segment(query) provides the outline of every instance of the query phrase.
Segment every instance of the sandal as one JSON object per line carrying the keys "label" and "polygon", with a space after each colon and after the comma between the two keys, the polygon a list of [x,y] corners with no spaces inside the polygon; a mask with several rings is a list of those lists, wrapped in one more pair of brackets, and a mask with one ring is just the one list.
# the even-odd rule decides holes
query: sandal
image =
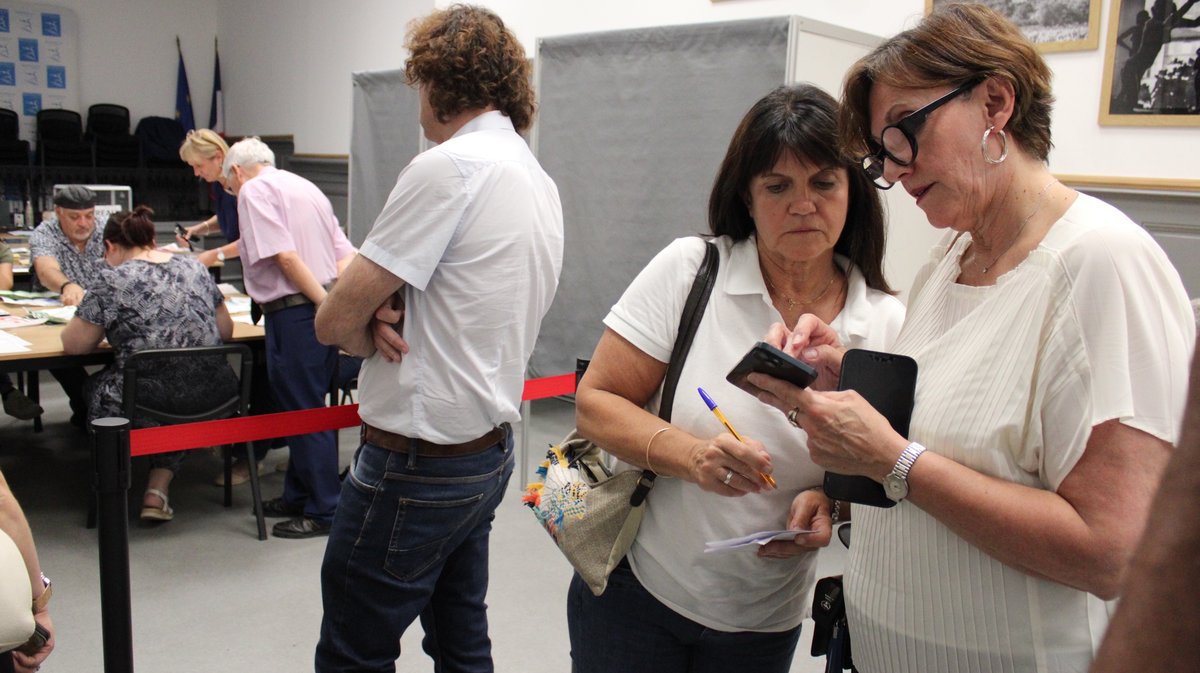
{"label": "sandal", "polygon": [[155,496],[161,499],[163,503],[161,507],[148,506],[143,503],[140,518],[147,521],[169,521],[173,519],[174,511],[170,506],[167,494],[157,489],[151,488],[147,488],[144,495],[150,495]]}

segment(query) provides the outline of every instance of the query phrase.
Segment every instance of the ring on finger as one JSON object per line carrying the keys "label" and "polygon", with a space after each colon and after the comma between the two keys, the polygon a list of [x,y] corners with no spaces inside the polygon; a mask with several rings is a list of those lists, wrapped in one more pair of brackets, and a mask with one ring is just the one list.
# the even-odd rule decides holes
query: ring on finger
{"label": "ring on finger", "polygon": [[722,484],[729,485],[735,473],[732,469],[729,469],[724,479]]}
{"label": "ring on finger", "polygon": [[799,427],[796,417],[799,412],[799,407],[794,407],[789,411],[787,412],[786,417],[789,423],[796,427]]}

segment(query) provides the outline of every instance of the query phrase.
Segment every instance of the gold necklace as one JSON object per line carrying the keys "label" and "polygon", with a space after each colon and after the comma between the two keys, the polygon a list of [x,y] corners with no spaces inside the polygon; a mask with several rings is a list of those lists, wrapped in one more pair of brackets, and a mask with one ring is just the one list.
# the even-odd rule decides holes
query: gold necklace
{"label": "gold necklace", "polygon": [[[1052,178],[1039,192],[1036,198],[1036,203],[1034,208],[1024,219],[1019,226],[1015,234],[1007,245],[995,256],[991,260],[987,265],[981,267],[980,272],[985,275],[1003,255],[1011,249],[1020,236],[1027,224],[1040,209],[1043,204],[1043,197],[1049,187],[1058,181]],[[975,264],[977,255],[973,250],[969,263]]]}
{"label": "gold necklace", "polygon": [[[790,296],[780,293],[779,294],[781,298],[787,301],[789,311],[793,310],[797,305],[802,306],[809,306],[819,301],[826,295],[833,285],[838,275],[836,264],[835,267],[828,281],[821,291],[814,297],[808,300],[798,302]],[[773,294],[777,292],[776,288],[771,282],[764,272],[763,277],[768,287],[769,292]]]}

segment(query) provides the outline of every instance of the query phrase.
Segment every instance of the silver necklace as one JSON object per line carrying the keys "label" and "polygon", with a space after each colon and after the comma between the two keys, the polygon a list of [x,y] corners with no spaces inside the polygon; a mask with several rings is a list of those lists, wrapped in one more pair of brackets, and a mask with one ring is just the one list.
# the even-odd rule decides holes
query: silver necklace
{"label": "silver necklace", "polygon": [[[1032,218],[1040,209],[1043,204],[1043,197],[1049,187],[1058,181],[1052,178],[1039,192],[1036,198],[1035,206],[1020,224],[1015,234],[1007,245],[995,256],[991,260],[987,265],[981,267],[980,272],[985,275],[1003,255],[1009,251],[1020,237],[1025,227]],[[970,263],[975,263],[977,255],[973,251]]]}
{"label": "silver necklace", "polygon": [[[781,298],[787,301],[789,311],[793,310],[797,305],[802,306],[809,306],[819,301],[826,295],[833,285],[838,275],[836,266],[831,274],[829,280],[820,292],[814,297],[808,300],[798,302],[790,296],[780,293],[779,294]],[[765,272],[763,276],[771,294],[777,292],[775,287],[771,282]]]}

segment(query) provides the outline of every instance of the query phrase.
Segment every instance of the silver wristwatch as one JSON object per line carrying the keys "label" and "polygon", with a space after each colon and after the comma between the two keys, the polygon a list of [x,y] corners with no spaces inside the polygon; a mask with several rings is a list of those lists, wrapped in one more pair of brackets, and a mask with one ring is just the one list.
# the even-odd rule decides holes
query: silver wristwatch
{"label": "silver wristwatch", "polygon": [[892,471],[884,479],[884,487],[887,497],[897,503],[905,499],[909,494],[908,475],[917,458],[927,449],[917,442],[911,442],[900,455]]}

